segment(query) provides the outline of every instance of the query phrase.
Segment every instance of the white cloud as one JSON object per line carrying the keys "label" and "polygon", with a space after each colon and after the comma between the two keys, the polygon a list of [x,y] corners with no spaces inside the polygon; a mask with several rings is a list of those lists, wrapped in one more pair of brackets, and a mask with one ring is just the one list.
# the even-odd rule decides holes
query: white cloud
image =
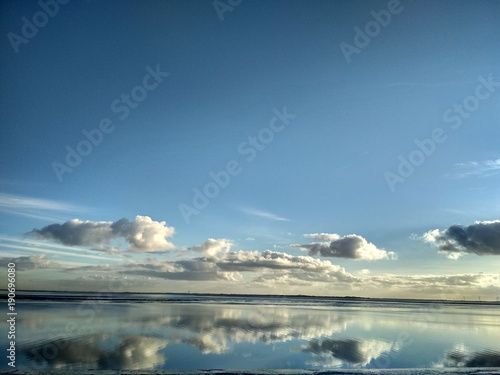
{"label": "white cloud", "polygon": [[161,222],[153,221],[149,216],[138,216],[131,222],[124,218],[114,222],[103,222],[82,221],[78,219],[73,219],[61,224],[52,224],[40,229],[34,229],[29,234],[39,238],[52,239],[70,246],[85,246],[96,247],[102,251],[102,247],[109,246],[111,240],[123,237],[128,244],[128,250],[135,252],[153,252],[162,251],[174,248],[173,244],[169,242],[166,238],[171,237],[175,231],[173,227],[168,227],[165,221]]}
{"label": "white cloud", "polygon": [[[53,243],[47,244],[46,242],[24,239],[23,240],[6,237],[0,237],[0,241],[5,241],[5,243],[0,243],[0,247],[12,250],[12,249],[33,252],[40,252],[48,254],[55,254],[63,256],[86,258],[105,260],[116,260],[116,258],[112,258],[88,254],[78,249],[68,246]],[[109,252],[112,253],[115,251],[111,248]],[[94,247],[92,250],[96,250]],[[16,245],[17,243],[21,245]]]}
{"label": "white cloud", "polygon": [[9,194],[0,193],[0,208],[21,209],[29,209],[44,210],[55,211],[74,212],[78,212],[84,210],[83,208],[77,206],[62,202],[51,200],[42,199]]}
{"label": "white cloud", "polygon": [[260,210],[254,208],[250,208],[246,207],[241,209],[244,213],[251,215],[260,217],[276,221],[290,221],[289,219],[281,217],[272,213]]}
{"label": "white cloud", "polygon": [[361,236],[353,234],[341,237],[336,234],[317,233],[315,234],[304,235],[307,237],[317,239],[328,239],[332,242],[315,242],[308,244],[299,244],[289,245],[293,248],[296,248],[307,251],[310,256],[319,255],[323,257],[335,257],[359,260],[395,259],[397,259],[396,253],[385,251],[387,250],[377,248],[374,244],[368,242]]}
{"label": "white cloud", "polygon": [[210,238],[200,245],[196,245],[189,248],[190,250],[204,254],[210,256],[214,256],[220,252],[226,252],[230,251],[232,244],[229,240],[225,239],[216,239]]}
{"label": "white cloud", "polygon": [[309,238],[320,241],[331,241],[338,240],[340,237],[340,235],[333,233],[335,234],[323,233],[315,233],[311,234],[305,234],[304,237]]}
{"label": "white cloud", "polygon": [[227,253],[221,258],[216,260],[217,265],[221,270],[230,271],[249,272],[264,271],[274,271],[269,275],[279,275],[279,271],[283,271],[289,278],[302,279],[315,278],[324,280],[325,276],[330,280],[335,280],[343,282],[353,282],[357,280],[354,276],[346,272],[344,268],[333,264],[329,261],[321,260],[308,256],[293,256],[286,253],[267,250],[261,253],[257,251],[242,251]]}
{"label": "white cloud", "polygon": [[121,233],[130,245],[130,250],[138,252],[152,252],[171,249],[175,247],[173,244],[165,239],[174,235],[175,231],[173,227],[167,227],[165,221],[160,222],[154,221],[149,216],[136,216],[135,220],[129,223],[124,229]]}
{"label": "white cloud", "polygon": [[474,162],[459,163],[455,164],[454,171],[449,175],[457,178],[463,178],[472,176],[487,177],[496,174],[500,172],[500,158],[495,160],[487,160],[479,162],[472,161]]}
{"label": "white cloud", "polygon": [[29,217],[49,221],[58,221],[62,219],[54,216],[55,213],[73,213],[86,211],[85,208],[63,202],[52,200],[29,197],[18,195],[0,193],[0,210],[7,213]]}
{"label": "white cloud", "polygon": [[343,267],[332,264],[330,261],[317,259],[309,256],[294,256],[284,253],[267,250],[263,252],[251,251],[225,252],[217,255],[176,261],[166,261],[156,260],[144,263],[126,263],[123,273],[128,274],[175,280],[188,280],[199,281],[222,280],[236,282],[242,279],[241,273],[249,273],[254,275],[254,281],[263,283],[268,282],[275,282],[281,278],[285,278],[290,282],[327,282],[356,283],[360,279],[347,272]]}

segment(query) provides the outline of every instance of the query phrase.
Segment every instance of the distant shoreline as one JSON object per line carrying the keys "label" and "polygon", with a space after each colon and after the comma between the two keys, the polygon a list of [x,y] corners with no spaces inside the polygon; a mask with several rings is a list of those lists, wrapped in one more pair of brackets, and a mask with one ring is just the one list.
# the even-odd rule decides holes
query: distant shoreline
{"label": "distant shoreline", "polygon": [[[61,291],[39,290],[18,290],[16,296],[18,300],[27,299],[40,299],[49,300],[53,297],[48,298],[44,296],[36,295],[39,293],[58,293],[71,295],[72,294],[88,294],[98,296],[98,298],[80,298],[83,299],[113,299],[111,298],[103,298],[103,296],[110,295],[165,295],[182,296],[203,297],[236,298],[250,298],[254,299],[258,298],[281,299],[299,299],[322,300],[337,300],[367,302],[383,302],[406,303],[437,303],[487,305],[500,305],[500,301],[495,301],[487,300],[483,301],[463,300],[418,299],[414,298],[410,299],[400,298],[365,297],[349,296],[326,296],[304,295],[287,295],[265,294],[250,294],[240,293],[234,294],[212,293],[202,293],[158,292],[106,292],[84,291]],[[1,292],[7,292],[7,289],[0,289]],[[62,295],[59,299],[65,299]],[[68,298],[66,299],[77,299],[79,298]]]}

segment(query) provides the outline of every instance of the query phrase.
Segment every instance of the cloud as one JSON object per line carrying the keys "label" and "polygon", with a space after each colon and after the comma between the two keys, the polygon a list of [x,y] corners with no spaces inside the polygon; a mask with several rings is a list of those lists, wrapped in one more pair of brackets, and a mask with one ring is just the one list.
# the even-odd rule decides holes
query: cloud
{"label": "cloud", "polygon": [[56,211],[75,212],[82,211],[83,208],[73,205],[62,202],[51,200],[41,199],[10,194],[0,193],[0,208],[21,209],[30,209],[43,210]]}
{"label": "cloud", "polygon": [[441,231],[437,229],[426,232],[421,238],[425,242],[435,245],[442,252],[447,253],[448,258],[455,259],[464,254],[471,253],[479,255],[500,255],[500,220],[492,221],[476,222],[470,226],[454,225],[450,226],[448,229]]}
{"label": "cloud", "polygon": [[14,258],[10,258],[6,257],[0,258],[0,264],[5,266],[9,263],[15,263],[16,267],[16,270],[21,271],[37,269],[49,269],[60,268],[61,266],[60,264],[49,259],[48,255],[42,254],[38,254],[40,255],[25,256]]}
{"label": "cloud", "polygon": [[231,252],[215,261],[221,268],[226,269],[244,271],[249,271],[262,268],[271,269],[299,269],[321,271],[341,269],[341,267],[332,265],[329,261],[323,261],[307,256],[295,256],[285,253],[266,250],[264,252],[254,251],[245,251]]}
{"label": "cloud", "polygon": [[135,252],[153,252],[166,250],[174,248],[173,244],[165,239],[171,237],[175,231],[173,227],[166,226],[166,222],[153,221],[149,216],[137,216],[131,223],[126,217],[115,222],[102,222],[82,221],[78,219],[73,219],[61,224],[53,224],[46,226],[41,229],[34,229],[29,234],[38,238],[51,239],[61,242],[65,245],[74,246],[86,246],[95,247],[101,251],[104,246],[108,246],[113,239],[122,238],[128,243],[128,250]]}
{"label": "cloud", "polygon": [[392,343],[378,340],[361,340],[347,339],[343,340],[337,339],[325,339],[321,340],[315,339],[309,342],[308,346],[302,349],[302,351],[325,357],[326,356],[332,356],[342,361],[355,366],[365,366],[385,352],[391,351],[393,346]]}
{"label": "cloud", "polygon": [[52,216],[48,216],[47,213],[53,214],[57,212],[83,212],[87,210],[85,208],[59,201],[36,198],[10,194],[0,193],[0,210],[9,213],[43,220],[54,221],[60,220],[60,219]]}
{"label": "cloud", "polygon": [[229,240],[225,239],[216,239],[210,238],[200,245],[196,245],[189,248],[190,250],[201,253],[206,255],[213,256],[220,252],[228,252],[233,244]]}
{"label": "cloud", "polygon": [[236,272],[226,272],[222,270],[212,261],[207,260],[207,258],[193,258],[193,259],[174,261],[163,261],[157,260],[150,263],[139,263],[141,264],[130,263],[124,266],[124,270],[119,272],[123,274],[165,279],[172,280],[210,281],[236,281],[241,279],[241,275]]}
{"label": "cloud", "polygon": [[[0,247],[4,247],[8,249],[13,249],[34,252],[40,252],[48,254],[54,254],[74,257],[107,260],[116,260],[116,258],[104,257],[91,254],[87,254],[83,251],[77,250],[69,246],[52,243],[48,244],[42,241],[23,239],[18,239],[6,237],[0,237],[0,241],[5,241],[5,243],[0,242]],[[110,249],[110,253],[114,252],[114,250]],[[105,251],[100,249],[99,249],[99,251]],[[92,250],[96,250],[94,247]]]}
{"label": "cloud", "polygon": [[459,163],[455,164],[455,170],[448,175],[456,178],[463,178],[472,176],[487,177],[495,174],[500,173],[500,158],[495,160],[487,160],[480,162],[475,162]]}
{"label": "cloud", "polygon": [[368,275],[362,278],[362,285],[366,290],[379,291],[383,291],[382,297],[389,295],[393,292],[397,292],[400,297],[407,298],[414,295],[417,298],[428,298],[454,300],[461,299],[465,296],[477,300],[477,295],[489,295],[492,297],[497,295],[500,284],[500,278],[497,274],[472,273],[468,274],[434,275],[400,275],[396,274]]}
{"label": "cloud", "polygon": [[304,237],[313,239],[321,241],[332,241],[337,240],[341,237],[337,234],[321,233],[315,233],[311,234],[305,234]]}
{"label": "cloud", "polygon": [[345,295],[353,291],[362,291],[377,297],[424,298],[462,300],[464,297],[477,300],[477,296],[493,299],[498,295],[500,275],[480,273],[441,275],[426,275],[374,274],[365,269],[354,274],[350,273],[340,266],[333,264],[329,261],[307,256],[298,256],[267,250],[263,252],[252,251],[225,252],[217,255],[172,261],[152,258],[141,261],[124,261],[117,263],[65,267],[53,262],[45,255],[26,257],[1,259],[5,267],[10,260],[16,262],[18,269],[29,270],[47,268],[56,268],[70,277],[63,284],[67,286],[76,285],[79,289],[88,290],[95,288],[102,290],[109,287],[109,281],[120,284],[123,290],[132,291],[160,283],[152,283],[150,279],[201,282],[203,288],[207,282],[217,282],[217,292],[234,293],[235,290],[244,290],[249,285],[253,291],[263,288],[271,288],[274,292],[294,294],[310,294]]}
{"label": "cloud", "polygon": [[342,267],[333,264],[329,261],[322,260],[307,256],[294,256],[284,253],[267,250],[263,252],[253,251],[226,252],[217,255],[174,261],[164,261],[156,260],[149,263],[128,263],[124,272],[122,273],[176,280],[187,280],[208,281],[213,280],[240,281],[242,277],[241,272],[257,274],[254,281],[261,282],[269,282],[274,279],[285,276],[289,281],[293,280],[296,282],[300,280],[305,281],[354,283],[360,280],[349,273]]}
{"label": "cloud", "polygon": [[306,250],[310,256],[314,256],[319,255],[323,257],[335,257],[359,260],[395,259],[397,258],[395,253],[386,251],[386,250],[377,248],[374,244],[368,242],[361,236],[353,234],[341,237],[336,234],[316,233],[305,235],[306,237],[316,239],[327,239],[332,241],[330,242],[315,242],[308,244],[301,245],[299,244],[289,245],[293,248],[298,248],[302,250]]}
{"label": "cloud", "polygon": [[242,208],[241,210],[245,213],[251,215],[277,221],[290,221],[289,219],[278,216],[269,212],[264,211],[252,208]]}
{"label": "cloud", "polygon": [[498,275],[492,275],[481,273],[477,274],[465,274],[443,275],[393,275],[389,274],[377,276],[369,276],[369,281],[377,284],[381,286],[385,284],[401,285],[403,287],[410,287],[419,288],[432,286],[435,287],[448,287],[453,286],[457,287],[464,286],[474,286],[478,287],[499,286],[500,281]]}

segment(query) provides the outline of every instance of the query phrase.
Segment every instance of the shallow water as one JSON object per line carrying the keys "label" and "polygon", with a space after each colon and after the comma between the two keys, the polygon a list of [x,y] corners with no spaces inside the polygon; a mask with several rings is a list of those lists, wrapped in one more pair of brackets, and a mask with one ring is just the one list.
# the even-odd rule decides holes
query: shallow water
{"label": "shallow water", "polygon": [[[16,346],[16,368],[22,369],[255,369],[404,368],[461,367],[500,367],[500,305],[427,302],[403,302],[371,300],[309,298],[229,297],[176,295],[133,295],[115,294],[81,302],[82,297],[93,297],[89,294],[50,293],[39,299],[26,299],[17,301]],[[6,327],[2,325],[1,340],[3,348],[8,348]],[[2,369],[12,369],[3,361]]]}

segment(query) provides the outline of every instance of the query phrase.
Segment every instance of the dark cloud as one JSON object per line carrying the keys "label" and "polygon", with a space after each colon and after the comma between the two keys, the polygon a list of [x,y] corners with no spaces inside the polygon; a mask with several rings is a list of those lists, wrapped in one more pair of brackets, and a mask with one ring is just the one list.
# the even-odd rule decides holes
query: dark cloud
{"label": "dark cloud", "polygon": [[78,219],[74,219],[61,224],[52,224],[40,229],[34,229],[28,234],[39,238],[55,240],[69,246],[90,246],[102,251],[107,248],[113,239],[122,238],[128,243],[128,250],[135,252],[156,252],[171,249],[175,246],[165,239],[171,237],[175,231],[173,227],[166,226],[166,222],[153,221],[149,216],[138,216],[132,222],[125,218],[113,222],[102,222],[82,221]]}
{"label": "dark cloud", "polygon": [[341,237],[337,234],[319,233],[315,233],[313,234],[306,234],[305,237],[316,239],[323,239],[332,240],[329,242],[316,242],[301,245],[297,244],[291,245],[291,247],[306,250],[310,256],[314,256],[319,255],[323,257],[335,257],[359,260],[395,259],[397,255],[393,252],[387,252],[386,250],[377,248],[374,244],[368,242],[361,236],[353,234]]}
{"label": "dark cloud", "polygon": [[470,253],[480,255],[500,255],[500,220],[494,221],[477,222],[469,226],[453,225],[443,231],[437,229],[426,232],[421,238],[426,242],[431,243],[438,247],[440,251],[447,253],[449,257],[455,259],[464,254]]}

